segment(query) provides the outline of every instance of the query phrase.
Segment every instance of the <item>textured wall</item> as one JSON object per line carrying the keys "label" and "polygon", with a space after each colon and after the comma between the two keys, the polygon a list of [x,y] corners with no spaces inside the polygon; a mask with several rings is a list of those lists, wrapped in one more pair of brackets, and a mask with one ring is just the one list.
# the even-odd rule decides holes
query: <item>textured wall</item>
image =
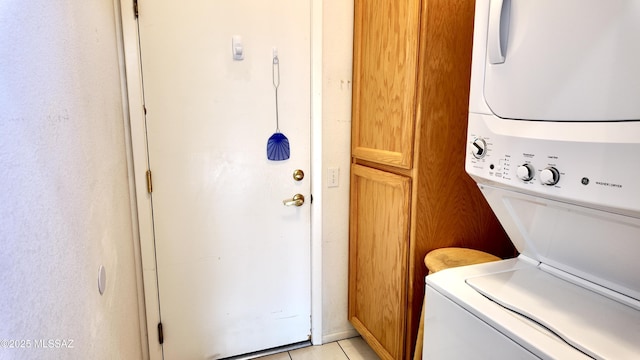
{"label": "textured wall", "polygon": [[[0,359],[137,359],[142,356],[134,259],[124,126],[122,115],[121,89],[113,2],[109,0],[78,1],[66,0],[39,0],[29,1],[5,0],[0,6]],[[106,293],[101,297],[96,286],[99,265],[105,265],[107,272]],[[23,349],[5,348],[13,344],[31,348]],[[23,340],[15,344],[5,339]]]}

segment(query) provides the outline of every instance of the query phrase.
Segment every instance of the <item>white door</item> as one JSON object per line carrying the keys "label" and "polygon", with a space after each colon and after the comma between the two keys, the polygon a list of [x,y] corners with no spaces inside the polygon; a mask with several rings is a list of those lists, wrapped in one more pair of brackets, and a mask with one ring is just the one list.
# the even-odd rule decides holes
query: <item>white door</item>
{"label": "white door", "polygon": [[[164,359],[217,359],[308,340],[310,330],[310,1],[290,0],[256,1],[243,0],[191,1],[155,0],[139,2],[139,27],[147,127],[149,163],[153,179],[152,199],[160,310],[164,336]],[[283,161],[268,161],[266,152],[267,140],[276,130],[275,95],[272,77],[272,50],[278,50],[280,77],[278,93],[280,130],[289,138],[291,157]],[[241,36],[245,60],[234,61],[232,55],[232,36]],[[285,206],[282,201],[301,193],[306,199],[301,206]],[[298,168],[306,174],[302,180],[295,180],[293,174]]]}

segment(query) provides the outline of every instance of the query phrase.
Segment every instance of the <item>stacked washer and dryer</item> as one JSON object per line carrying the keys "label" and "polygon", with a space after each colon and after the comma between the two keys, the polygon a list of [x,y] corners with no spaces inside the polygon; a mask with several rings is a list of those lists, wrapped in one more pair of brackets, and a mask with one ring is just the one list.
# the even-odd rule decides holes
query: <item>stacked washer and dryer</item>
{"label": "stacked washer and dryer", "polygon": [[640,359],[640,0],[476,0],[476,9],[466,167],[520,253],[515,259],[445,270],[427,277],[423,359]]}

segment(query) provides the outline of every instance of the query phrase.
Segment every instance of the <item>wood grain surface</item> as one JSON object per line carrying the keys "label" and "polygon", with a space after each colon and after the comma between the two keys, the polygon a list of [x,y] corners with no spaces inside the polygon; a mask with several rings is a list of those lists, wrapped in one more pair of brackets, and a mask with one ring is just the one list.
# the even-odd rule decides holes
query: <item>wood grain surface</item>
{"label": "wood grain surface", "polygon": [[359,158],[409,169],[412,163],[412,149],[415,114],[415,100],[419,37],[418,31],[420,0],[395,1],[385,0],[356,0],[355,5],[354,34],[357,39],[354,43],[354,79],[353,98],[352,153]]}
{"label": "wood grain surface", "polygon": [[351,171],[351,219],[349,257],[350,270],[349,317],[354,324],[363,324],[362,335],[376,350],[385,349],[381,354],[388,354],[390,359],[398,359],[403,352],[404,343],[407,271],[409,232],[410,185],[410,178],[353,164]]}

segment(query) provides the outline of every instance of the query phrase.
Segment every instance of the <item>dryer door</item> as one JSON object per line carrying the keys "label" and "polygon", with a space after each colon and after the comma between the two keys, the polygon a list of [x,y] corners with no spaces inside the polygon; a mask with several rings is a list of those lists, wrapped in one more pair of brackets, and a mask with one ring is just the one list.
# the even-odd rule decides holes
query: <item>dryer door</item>
{"label": "dryer door", "polygon": [[516,119],[569,121],[640,120],[640,102],[636,99],[640,91],[640,6],[640,0],[490,0],[487,42],[484,94],[489,107],[498,117]]}

